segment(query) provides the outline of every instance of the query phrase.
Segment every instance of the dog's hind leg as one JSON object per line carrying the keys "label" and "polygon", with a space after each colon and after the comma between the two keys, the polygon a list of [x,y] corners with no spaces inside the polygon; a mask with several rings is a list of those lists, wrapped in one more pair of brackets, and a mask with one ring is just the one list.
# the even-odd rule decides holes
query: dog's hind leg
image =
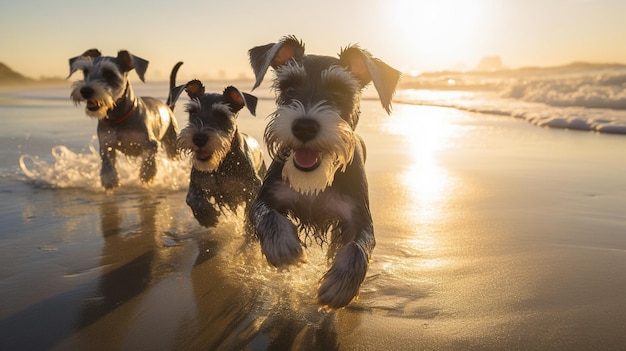
{"label": "dog's hind leg", "polygon": [[176,122],[172,114],[170,124],[162,140],[163,146],[167,156],[170,159],[175,159],[178,157],[177,144],[178,130]]}
{"label": "dog's hind leg", "polygon": [[267,168],[264,161],[263,154],[261,147],[257,141],[253,138],[247,135],[242,133],[242,135],[245,141],[245,146],[244,150],[248,156],[248,158],[252,163],[252,168],[259,179],[259,183],[255,190],[255,195],[261,185],[262,180],[267,172]]}
{"label": "dog's hind leg", "polygon": [[150,143],[147,147],[142,157],[142,162],[140,170],[140,180],[144,183],[149,183],[153,179],[156,174],[157,170],[155,157],[158,145],[155,143]]}

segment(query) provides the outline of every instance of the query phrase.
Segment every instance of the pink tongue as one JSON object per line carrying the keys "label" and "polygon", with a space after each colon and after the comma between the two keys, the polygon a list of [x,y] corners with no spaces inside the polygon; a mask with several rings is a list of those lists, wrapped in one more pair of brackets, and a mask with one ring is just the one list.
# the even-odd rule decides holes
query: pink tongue
{"label": "pink tongue", "polygon": [[303,168],[309,168],[314,166],[317,162],[319,158],[320,152],[315,150],[305,149],[296,149],[294,153],[294,160],[297,165]]}
{"label": "pink tongue", "polygon": [[197,151],[196,154],[196,158],[201,161],[205,161],[209,159],[211,155],[211,154],[207,152]]}

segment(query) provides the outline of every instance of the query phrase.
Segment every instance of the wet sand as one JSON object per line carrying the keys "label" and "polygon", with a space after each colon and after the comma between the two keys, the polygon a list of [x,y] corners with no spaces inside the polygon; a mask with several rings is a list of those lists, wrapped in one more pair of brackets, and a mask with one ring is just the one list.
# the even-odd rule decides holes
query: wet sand
{"label": "wet sand", "polygon": [[[83,189],[46,189],[26,183],[14,175],[0,178],[2,234],[0,264],[0,350],[127,350],[146,349],[179,350],[235,349],[444,350],[621,350],[626,344],[626,178],[626,137],[541,128],[518,120],[435,107],[395,105],[393,116],[385,116],[377,101],[363,101],[363,117],[357,129],[368,145],[367,171],[377,244],[359,300],[336,312],[319,312],[313,301],[317,282],[327,267],[323,252],[316,245],[309,248],[309,263],[282,273],[269,268],[260,255],[257,243],[245,244],[237,216],[226,216],[216,228],[199,227],[184,202],[185,190],[121,189],[112,194]],[[265,120],[242,116],[243,129],[260,139]],[[66,143],[76,143],[94,133],[86,131],[85,136],[65,135]],[[271,113],[271,101],[263,100],[259,117]],[[4,152],[3,160],[13,159],[14,148]],[[2,143],[23,142],[10,135]],[[16,160],[2,169],[14,167]]]}

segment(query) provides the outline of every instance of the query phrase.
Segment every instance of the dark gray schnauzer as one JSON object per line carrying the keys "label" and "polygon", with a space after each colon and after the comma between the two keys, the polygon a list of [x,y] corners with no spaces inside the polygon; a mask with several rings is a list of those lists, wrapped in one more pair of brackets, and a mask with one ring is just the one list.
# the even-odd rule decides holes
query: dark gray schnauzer
{"label": "dark gray schnauzer", "polygon": [[174,103],[184,89],[187,93],[191,101],[184,106],[189,115],[188,125],[181,131],[178,140],[178,147],[181,152],[190,154],[192,158],[192,166],[189,189],[186,200],[194,215],[200,224],[207,227],[216,225],[220,214],[225,208],[235,212],[239,205],[244,204],[246,213],[249,205],[256,195],[259,189],[266,170],[261,147],[255,139],[239,131],[237,124],[238,112],[245,106],[254,116],[258,99],[250,94],[240,92],[236,87],[228,86],[221,94],[213,93],[205,93],[205,88],[199,80],[192,80],[186,84],[175,88],[172,95]]}
{"label": "dark gray schnauzer", "polygon": [[[119,186],[118,174],[115,167],[117,150],[129,156],[141,157],[140,180],[145,183],[150,182],[156,174],[155,156],[161,142],[169,158],[177,158],[176,144],[178,128],[172,107],[152,97],[136,97],[128,77],[129,70],[135,69],[142,82],[149,62],[124,50],[119,51],[117,57],[102,56],[98,49],[90,49],[80,56],[69,59],[70,73],[68,77],[78,70],[83,70],[84,79],[73,83],[71,97],[75,104],[86,103],[85,111],[87,115],[98,119],[97,131],[102,162],[101,175],[101,183],[106,190]],[[176,72],[182,63],[180,62],[173,67],[171,79],[175,78]]]}
{"label": "dark gray schnauzer", "polygon": [[269,67],[274,68],[276,76],[273,85],[276,95],[277,108],[265,129],[264,139],[273,160],[257,197],[250,207],[249,216],[260,242],[262,251],[270,264],[279,268],[305,261],[303,251],[306,241],[301,241],[298,233],[301,229],[310,241],[312,237],[318,242],[329,242],[328,258],[334,258],[330,268],[323,277],[317,293],[317,301],[322,308],[333,309],[344,307],[355,298],[365,277],[370,257],[375,244],[372,219],[369,208],[368,187],[364,168],[365,146],[362,140],[354,131],[359,120],[361,90],[372,81],[385,110],[390,113],[392,96],[400,76],[399,72],[357,46],[346,47],[335,57],[304,54],[304,44],[293,36],[282,38],[280,42],[255,47],[249,50],[250,62],[256,77],[255,88],[260,85]]}

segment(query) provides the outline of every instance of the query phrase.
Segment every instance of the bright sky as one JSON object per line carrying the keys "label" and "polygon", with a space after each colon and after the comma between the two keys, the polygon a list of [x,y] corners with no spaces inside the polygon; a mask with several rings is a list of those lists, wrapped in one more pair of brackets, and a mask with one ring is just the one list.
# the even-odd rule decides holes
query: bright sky
{"label": "bright sky", "polygon": [[307,53],[335,55],[346,45],[357,43],[387,63],[406,73],[437,69],[474,68],[483,56],[500,56],[507,67],[559,65],[577,61],[626,63],[626,0],[319,0],[315,1],[285,0],[194,1],[188,0],[166,1],[157,0],[141,1],[10,0],[0,2],[0,61],[22,74],[35,78],[43,76],[65,76],[69,73],[68,59],[92,48],[98,48],[104,55],[113,56],[122,48],[151,62],[145,79],[154,81],[167,79],[171,67],[179,60],[185,62],[179,73],[179,79],[235,78],[252,75],[246,51],[254,46],[277,41],[281,36],[293,34],[304,41]]}

